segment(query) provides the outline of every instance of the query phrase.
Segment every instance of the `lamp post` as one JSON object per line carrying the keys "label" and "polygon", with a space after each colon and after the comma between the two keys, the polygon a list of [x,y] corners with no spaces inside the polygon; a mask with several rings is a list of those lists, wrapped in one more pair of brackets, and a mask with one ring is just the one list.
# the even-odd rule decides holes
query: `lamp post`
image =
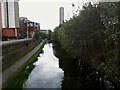
{"label": "lamp post", "polygon": [[27,40],[28,38],[28,23],[29,21],[27,19]]}

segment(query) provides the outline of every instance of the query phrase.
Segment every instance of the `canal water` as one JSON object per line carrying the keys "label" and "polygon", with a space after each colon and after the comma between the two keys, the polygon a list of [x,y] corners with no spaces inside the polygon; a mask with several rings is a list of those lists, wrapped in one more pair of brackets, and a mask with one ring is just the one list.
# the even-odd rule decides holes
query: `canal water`
{"label": "canal water", "polygon": [[30,74],[28,78],[23,85],[24,88],[61,88],[61,86],[64,76],[64,72],[59,66],[59,60],[58,58],[54,56],[52,46],[52,44],[46,44],[43,49],[43,53],[40,53],[38,57],[38,61],[34,63],[35,67]]}
{"label": "canal water", "polygon": [[44,47],[42,52],[39,55],[35,61],[35,62],[29,65],[22,71],[20,75],[16,76],[10,86],[15,86],[21,88],[63,88],[61,89],[68,88],[80,88],[80,90],[87,90],[91,89],[96,90],[119,90],[119,88],[118,88],[109,80],[103,74],[92,68],[87,64],[80,59],[76,58],[77,57],[72,58],[70,54],[66,53],[63,49],[61,49],[59,45],[51,43],[47,43]]}

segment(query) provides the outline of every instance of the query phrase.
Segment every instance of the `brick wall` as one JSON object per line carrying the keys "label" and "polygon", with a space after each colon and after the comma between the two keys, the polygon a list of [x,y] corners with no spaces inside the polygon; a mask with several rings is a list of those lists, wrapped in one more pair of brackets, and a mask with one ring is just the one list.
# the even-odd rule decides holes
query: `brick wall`
{"label": "brick wall", "polygon": [[14,27],[13,29],[11,28],[4,28],[3,31],[2,35],[6,37],[15,37],[16,35]]}

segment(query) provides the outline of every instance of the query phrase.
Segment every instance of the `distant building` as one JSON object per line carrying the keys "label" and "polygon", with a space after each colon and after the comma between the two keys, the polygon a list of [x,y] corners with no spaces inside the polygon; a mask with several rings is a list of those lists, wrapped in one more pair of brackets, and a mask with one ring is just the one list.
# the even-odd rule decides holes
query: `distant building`
{"label": "distant building", "polygon": [[17,38],[17,35],[19,34],[17,34],[19,30],[19,6],[18,1],[20,0],[1,0],[1,7],[2,21],[2,36],[4,37],[11,38],[12,37]]}
{"label": "distant building", "polygon": [[59,12],[59,24],[63,23],[64,21],[64,8],[62,7],[60,7]]}
{"label": "distant building", "polygon": [[20,37],[23,33],[27,33],[28,32],[29,33],[29,37],[33,37],[34,36],[34,32],[38,30],[40,30],[40,24],[39,23],[28,20],[26,17],[20,17],[19,22],[20,22],[20,26],[19,35]]}

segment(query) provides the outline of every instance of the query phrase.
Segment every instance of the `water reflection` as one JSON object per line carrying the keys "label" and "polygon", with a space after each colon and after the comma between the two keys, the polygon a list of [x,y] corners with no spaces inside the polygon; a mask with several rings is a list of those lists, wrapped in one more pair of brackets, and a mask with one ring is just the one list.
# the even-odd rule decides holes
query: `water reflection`
{"label": "water reflection", "polygon": [[60,69],[61,67],[64,72],[64,80],[62,82],[62,87],[63,89],[70,88],[79,88],[81,90],[91,90],[89,89],[96,90],[119,90],[113,83],[106,78],[105,79],[104,74],[96,70],[89,66],[89,65],[78,58],[74,57],[73,59],[70,54],[69,54],[58,46],[59,45],[54,44],[54,53],[59,59],[59,63]]}
{"label": "water reflection", "polygon": [[89,89],[96,90],[120,90],[120,89],[115,86],[110,80],[104,77],[105,75],[102,73],[94,69],[80,59],[76,57],[72,57],[74,56],[67,53],[67,52],[60,48],[60,46],[56,44],[46,44],[43,49],[43,52],[38,55],[37,61],[36,61],[29,65],[24,69],[15,77],[12,80],[8,86],[8,87],[17,88],[55,88],[60,88],[64,89],[69,88],[78,88],[81,90],[91,90]]}
{"label": "water reflection", "polygon": [[63,70],[59,68],[59,65],[58,58],[55,57],[53,53],[52,44],[46,44],[43,49],[43,52],[45,53],[40,54],[38,58],[38,61],[34,63],[35,67],[29,76],[27,81],[24,83],[23,87],[26,88],[61,88],[61,83],[62,85],[61,80],[62,82],[64,74]]}

